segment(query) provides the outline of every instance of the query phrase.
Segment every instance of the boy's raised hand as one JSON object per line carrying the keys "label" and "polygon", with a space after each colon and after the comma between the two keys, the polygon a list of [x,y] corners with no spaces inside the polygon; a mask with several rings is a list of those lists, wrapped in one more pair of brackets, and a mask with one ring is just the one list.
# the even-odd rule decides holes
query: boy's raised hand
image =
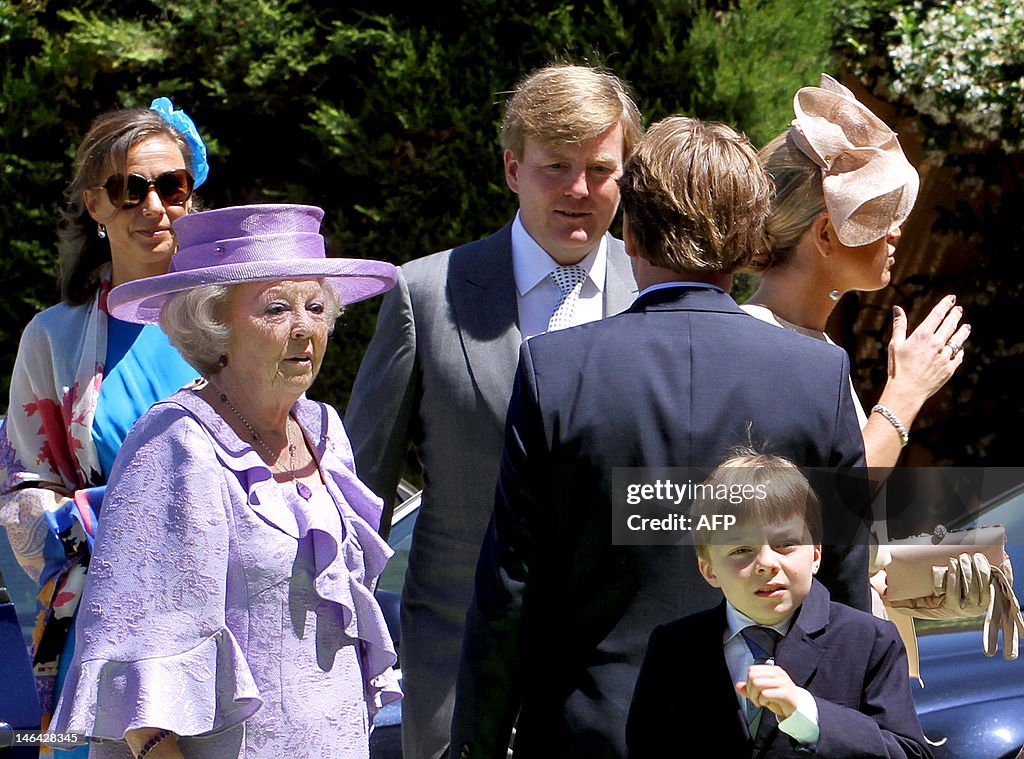
{"label": "boy's raised hand", "polygon": [[783,668],[772,664],[754,664],[748,670],[747,681],[735,683],[736,690],[756,706],[769,708],[781,720],[790,716],[796,711],[799,695],[804,689],[797,687]]}

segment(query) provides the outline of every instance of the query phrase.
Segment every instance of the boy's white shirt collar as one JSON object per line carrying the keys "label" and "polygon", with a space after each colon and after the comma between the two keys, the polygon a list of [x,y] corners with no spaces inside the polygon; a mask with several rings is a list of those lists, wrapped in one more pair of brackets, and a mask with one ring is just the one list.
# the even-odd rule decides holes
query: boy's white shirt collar
{"label": "boy's white shirt collar", "polygon": [[794,615],[791,615],[775,625],[764,625],[753,620],[737,609],[727,599],[726,604],[726,612],[727,626],[725,642],[740,634],[743,629],[750,626],[770,627],[775,630],[783,637],[787,634],[792,624]]}

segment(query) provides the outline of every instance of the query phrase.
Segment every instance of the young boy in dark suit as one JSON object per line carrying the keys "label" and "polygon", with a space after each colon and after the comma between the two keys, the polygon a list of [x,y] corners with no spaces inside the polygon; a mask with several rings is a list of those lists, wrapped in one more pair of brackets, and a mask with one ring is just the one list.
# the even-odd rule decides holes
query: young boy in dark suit
{"label": "young boy in dark suit", "polygon": [[[705,757],[931,757],[911,698],[905,651],[893,624],[831,601],[828,590],[814,578],[821,560],[821,505],[800,469],[782,458],[748,452],[724,461],[706,480],[717,497],[695,499],[691,512],[700,572],[711,586],[722,589],[726,600],[717,607],[654,629],[633,696],[627,727],[629,759],[670,756]],[[732,515],[737,520],[727,531],[700,529],[701,517]]]}

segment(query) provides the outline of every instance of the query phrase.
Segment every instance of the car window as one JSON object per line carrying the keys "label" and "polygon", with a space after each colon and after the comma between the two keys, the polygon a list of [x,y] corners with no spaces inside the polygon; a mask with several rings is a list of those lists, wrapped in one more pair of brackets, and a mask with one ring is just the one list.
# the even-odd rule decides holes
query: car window
{"label": "car window", "polygon": [[386,590],[401,594],[404,581],[412,538],[413,529],[417,518],[420,505],[420,492],[417,492],[396,507],[392,521],[388,542],[395,552],[394,556],[389,560],[378,582],[378,589]]}
{"label": "car window", "polygon": [[1019,543],[1024,541],[1024,490],[1008,497],[990,508],[981,510],[961,526],[967,528],[982,526],[1001,524],[1007,529],[1007,543]]}
{"label": "car window", "polygon": [[[18,621],[27,646],[31,646],[31,636],[36,610],[36,587],[34,582],[26,575],[17,562],[8,541],[5,529],[0,528],[0,579],[0,585],[4,590],[0,597],[4,596],[14,603]],[[1,429],[5,418],[0,415],[0,427]]]}

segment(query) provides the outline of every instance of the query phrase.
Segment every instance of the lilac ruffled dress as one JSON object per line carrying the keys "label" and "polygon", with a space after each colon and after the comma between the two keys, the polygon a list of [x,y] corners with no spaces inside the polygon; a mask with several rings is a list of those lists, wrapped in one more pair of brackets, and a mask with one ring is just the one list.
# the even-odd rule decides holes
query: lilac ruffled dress
{"label": "lilac ruffled dress", "polygon": [[391,552],[376,532],[382,504],[355,476],[349,442],[337,413],[330,406],[302,399],[291,409],[317,457],[326,483],[305,500],[289,483],[277,484],[258,453],[190,389],[152,406],[126,439],[109,481],[100,528],[77,623],[78,644],[52,728],[93,735],[90,757],[131,757],[122,735],[138,727],[168,728],[177,734],[185,757],[368,757],[368,728],[377,709],[401,696],[391,668],[396,659],[384,618],[371,592]]}

